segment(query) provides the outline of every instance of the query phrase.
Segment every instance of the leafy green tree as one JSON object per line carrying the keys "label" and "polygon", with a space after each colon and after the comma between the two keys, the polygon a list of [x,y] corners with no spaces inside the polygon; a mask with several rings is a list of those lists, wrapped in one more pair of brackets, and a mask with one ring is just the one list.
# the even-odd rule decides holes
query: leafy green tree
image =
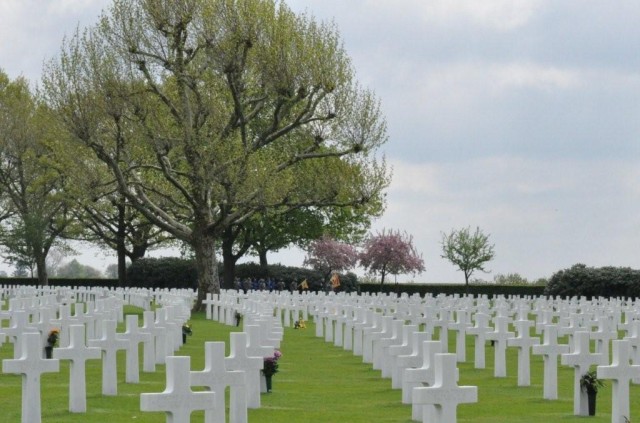
{"label": "leafy green tree", "polygon": [[12,273],[12,277],[23,278],[29,277],[29,271],[30,269],[28,267],[21,263],[17,263],[16,262],[14,272]]}
{"label": "leafy green tree", "polygon": [[443,233],[441,243],[443,253],[441,257],[448,260],[464,273],[465,279],[465,284],[468,290],[469,279],[476,270],[487,272],[483,266],[495,257],[494,246],[489,243],[489,235],[483,234],[478,226],[473,234],[469,227],[458,230],[453,230],[448,234]]}
{"label": "leafy green tree", "polygon": [[[216,249],[226,228],[245,222],[260,210],[349,205],[377,198],[389,182],[385,162],[375,157],[376,149],[387,139],[385,122],[374,94],[358,85],[336,28],[305,15],[295,15],[284,3],[273,0],[181,0],[170,2],[139,0],[116,0],[97,26],[78,34],[64,45],[59,58],[49,63],[43,79],[48,104],[56,110],[77,141],[90,148],[107,165],[128,201],[155,225],[194,248],[199,280],[197,309],[207,292],[218,292]],[[355,164],[345,171],[340,163]]]}
{"label": "leafy green tree", "polygon": [[67,245],[58,246],[51,248],[47,256],[46,261],[47,270],[49,274],[55,276],[59,268],[63,263],[64,259],[68,256],[77,254],[78,253]]}
{"label": "leafy green tree", "polygon": [[63,265],[58,268],[56,276],[64,278],[100,278],[103,276],[101,272],[91,266],[82,264],[75,259],[74,259],[69,262]]}
{"label": "leafy green tree", "polygon": [[3,246],[5,257],[19,267],[36,268],[39,282],[42,286],[48,284],[46,261],[48,252],[71,222],[71,216],[69,204],[65,195],[65,179],[56,162],[51,145],[60,141],[58,127],[49,110],[34,98],[29,89],[28,82],[20,77],[13,82],[0,70],[0,185],[4,190],[11,216],[3,221],[0,230],[0,242]]}
{"label": "leafy green tree", "polygon": [[108,278],[114,279],[119,277],[118,276],[119,269],[117,264],[111,264],[106,267],[104,274]]}
{"label": "leafy green tree", "polygon": [[144,257],[147,251],[166,246],[170,246],[174,238],[150,222],[134,208],[129,205],[124,197],[115,192],[106,193],[92,201],[82,203],[76,214],[84,230],[76,234],[73,238],[96,243],[116,253],[118,261],[117,270],[117,276],[121,286],[126,286],[127,265],[126,261],[127,257],[132,263]]}
{"label": "leafy green tree", "polygon": [[521,286],[529,284],[529,281],[524,277],[517,273],[509,273],[507,274],[496,274],[493,279],[494,283],[497,285],[519,285]]}
{"label": "leafy green tree", "polygon": [[[132,263],[143,257],[147,251],[173,244],[173,237],[156,227],[128,202],[120,192],[112,174],[104,163],[97,158],[90,148],[73,143],[57,143],[56,148],[56,156],[59,162],[64,164],[62,169],[68,182],[65,191],[68,197],[74,201],[73,213],[78,223],[73,231],[68,231],[63,235],[69,239],[91,242],[103,248],[116,252],[120,286],[127,286],[127,257]],[[118,162],[121,151],[117,151],[115,157]]]}
{"label": "leafy green tree", "polygon": [[10,206],[10,199],[5,190],[0,185],[0,223],[12,216],[13,212]]}
{"label": "leafy green tree", "polygon": [[263,211],[256,214],[249,220],[226,231],[222,241],[223,271],[224,287],[229,288],[233,286],[235,262],[245,254],[257,255],[260,265],[265,272],[268,266],[267,253],[274,252],[293,245],[305,249],[315,240],[327,236],[339,241],[355,244],[359,243],[370,226],[372,218],[381,215],[383,208],[383,199],[372,200],[364,204],[355,204],[350,206],[332,207],[308,207],[292,210],[288,209]]}
{"label": "leafy green tree", "polygon": [[258,213],[253,220],[253,226],[248,234],[252,253],[258,256],[260,266],[265,269],[268,265],[267,252],[274,252],[292,245],[300,246],[322,236],[324,219],[320,210],[312,208],[288,210],[283,213],[277,213],[277,211]]}

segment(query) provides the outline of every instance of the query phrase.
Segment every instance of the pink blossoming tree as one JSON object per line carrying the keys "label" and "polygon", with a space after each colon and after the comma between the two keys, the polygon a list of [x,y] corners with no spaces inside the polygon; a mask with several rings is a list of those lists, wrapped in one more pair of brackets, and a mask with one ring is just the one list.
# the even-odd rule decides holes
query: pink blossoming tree
{"label": "pink blossoming tree", "polygon": [[418,254],[413,244],[412,236],[405,232],[395,231],[391,230],[387,231],[384,230],[376,235],[370,235],[364,242],[363,251],[360,255],[360,264],[371,273],[376,274],[380,274],[381,280],[381,285],[384,284],[385,278],[387,274],[396,275],[410,273],[420,273],[425,270],[424,261],[421,255]]}
{"label": "pink blossoming tree", "polygon": [[307,254],[304,261],[304,266],[309,266],[323,274],[327,281],[332,272],[337,272],[349,270],[357,264],[358,258],[358,253],[354,247],[325,236],[317,240],[310,243]]}

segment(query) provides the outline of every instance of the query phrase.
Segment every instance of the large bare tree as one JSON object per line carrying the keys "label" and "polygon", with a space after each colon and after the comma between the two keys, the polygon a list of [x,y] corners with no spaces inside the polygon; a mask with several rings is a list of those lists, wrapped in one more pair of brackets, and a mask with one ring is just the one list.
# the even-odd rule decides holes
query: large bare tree
{"label": "large bare tree", "polygon": [[[199,277],[198,308],[206,293],[219,291],[215,250],[224,230],[270,208],[349,205],[377,197],[390,181],[384,161],[375,156],[376,149],[387,140],[386,126],[374,94],[358,85],[336,28],[305,15],[295,15],[284,3],[271,0],[116,0],[97,25],[75,35],[64,44],[59,57],[48,64],[43,80],[48,104],[58,112],[78,142],[92,150],[111,170],[124,197],[153,223],[194,248]],[[355,164],[345,173],[339,161]]]}

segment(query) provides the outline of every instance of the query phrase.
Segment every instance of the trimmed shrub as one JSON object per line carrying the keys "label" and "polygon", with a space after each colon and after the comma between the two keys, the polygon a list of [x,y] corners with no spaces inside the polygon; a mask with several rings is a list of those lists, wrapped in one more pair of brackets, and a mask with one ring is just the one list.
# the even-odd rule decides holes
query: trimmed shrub
{"label": "trimmed shrub", "polygon": [[181,258],[169,257],[165,258],[146,258],[140,259],[130,265],[127,269],[127,279],[129,287],[158,288],[186,288],[197,289],[197,272],[194,260],[186,260]]}
{"label": "trimmed shrub", "polygon": [[449,295],[463,295],[467,294],[477,296],[485,295],[489,297],[502,296],[519,296],[524,297],[529,296],[534,297],[544,295],[544,286],[526,285],[516,285],[470,284],[467,290],[464,284],[388,284],[382,285],[377,283],[373,284],[360,284],[360,292],[379,292],[400,294],[405,293],[409,295],[418,294],[423,297],[428,294],[435,296],[442,294]]}
{"label": "trimmed shrub", "polygon": [[570,268],[558,271],[551,278],[545,290],[546,295],[566,297],[583,296],[590,298],[598,297],[613,298],[636,298],[640,296],[640,271],[626,267],[608,267],[594,268],[581,264],[576,264]]}
{"label": "trimmed shrub", "polygon": [[[98,287],[115,288],[119,286],[117,279],[105,278],[62,278],[52,277],[48,279],[49,286],[64,287]],[[38,286],[38,278],[27,278],[5,277],[0,279],[0,284],[7,286],[15,285],[26,286]]]}

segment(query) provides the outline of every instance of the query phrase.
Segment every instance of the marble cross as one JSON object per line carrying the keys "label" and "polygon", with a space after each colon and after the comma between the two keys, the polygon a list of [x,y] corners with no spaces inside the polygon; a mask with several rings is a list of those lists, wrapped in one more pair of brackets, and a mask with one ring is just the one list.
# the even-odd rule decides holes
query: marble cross
{"label": "marble cross", "polygon": [[191,412],[199,410],[211,410],[215,408],[217,394],[213,392],[192,392],[190,382],[190,356],[170,356],[166,358],[166,389],[161,393],[142,393],[140,396],[140,411],[162,411],[166,413],[166,423],[186,423],[190,422]]}
{"label": "marble cross", "polygon": [[22,374],[22,423],[41,423],[41,374],[51,372],[59,372],[59,360],[55,359],[44,359],[42,356],[41,338],[39,333],[26,333],[21,336],[21,354],[18,358],[12,359],[6,359],[2,361],[2,373]]}
{"label": "marble cross", "polygon": [[478,401],[478,388],[474,386],[458,386],[455,378],[456,370],[456,354],[435,354],[435,383],[431,386],[414,388],[412,397],[413,403],[420,404],[430,404],[435,406],[434,423],[457,423],[457,405],[464,403],[474,403]]}
{"label": "marble cross", "polygon": [[628,340],[613,340],[613,360],[610,366],[597,366],[597,378],[608,379],[612,380],[612,423],[624,423],[631,419],[630,412],[630,399],[629,384],[635,378],[640,377],[640,365],[630,365],[630,353],[631,347]]}
{"label": "marble cross", "polygon": [[68,327],[69,331],[69,343],[67,347],[53,349],[53,357],[57,359],[70,360],[69,404],[69,411],[76,413],[86,412],[86,373],[85,369],[86,359],[101,359],[101,352],[100,348],[94,347],[87,347],[85,340],[85,325],[72,325]]}

